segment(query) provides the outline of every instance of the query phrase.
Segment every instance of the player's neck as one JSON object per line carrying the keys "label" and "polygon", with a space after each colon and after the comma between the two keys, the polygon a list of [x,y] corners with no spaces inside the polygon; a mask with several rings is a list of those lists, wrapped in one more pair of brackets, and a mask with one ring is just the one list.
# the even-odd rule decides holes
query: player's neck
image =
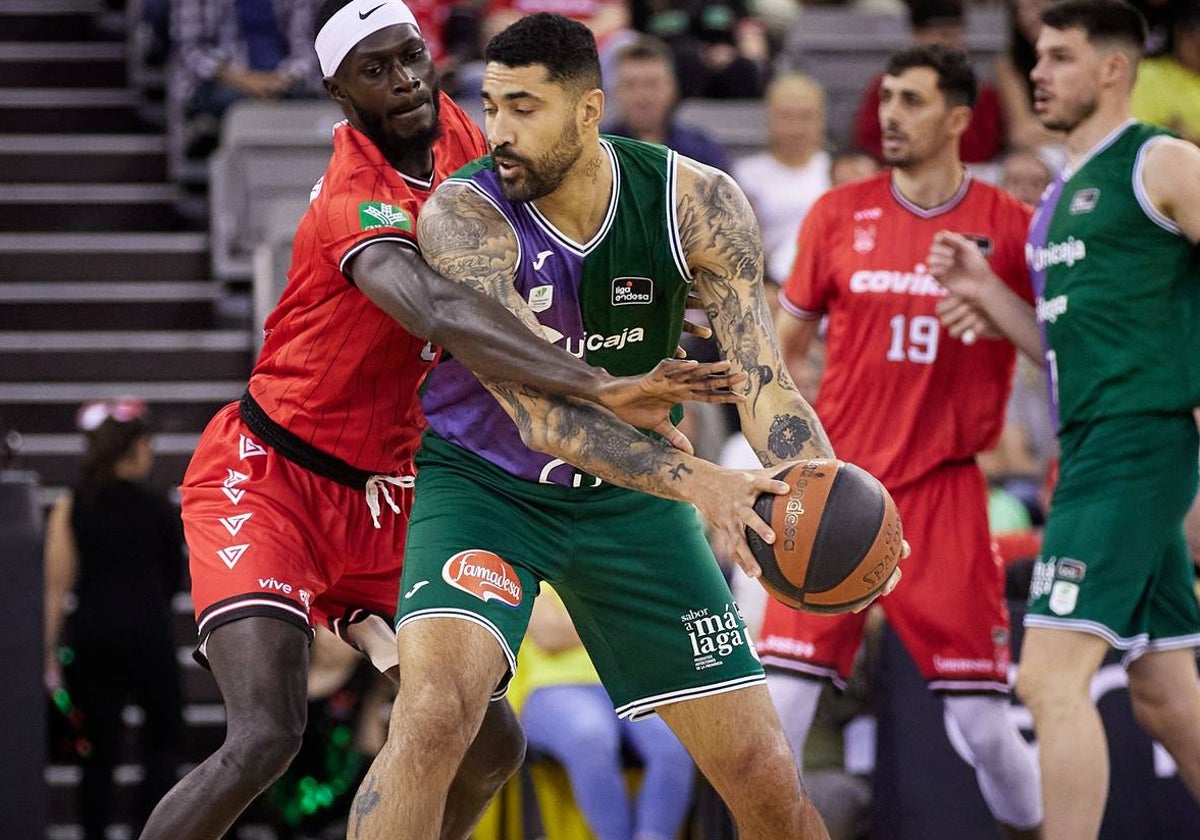
{"label": "player's neck", "polygon": [[1102,141],[1122,124],[1131,118],[1130,105],[1128,97],[1098,104],[1096,111],[1067,134],[1066,143],[1068,154],[1068,166],[1073,168],[1084,158]]}
{"label": "player's neck", "polygon": [[533,203],[543,215],[553,223],[558,230],[575,242],[587,243],[597,234],[607,214],[613,189],[612,168],[607,150],[597,139],[591,143],[585,143],[583,151],[560,186],[552,193],[537,199]]}
{"label": "player's neck", "polygon": [[939,207],[952,199],[961,188],[967,173],[956,154],[942,159],[932,160],[902,168],[892,168],[892,183],[904,198],[919,207],[927,209]]}

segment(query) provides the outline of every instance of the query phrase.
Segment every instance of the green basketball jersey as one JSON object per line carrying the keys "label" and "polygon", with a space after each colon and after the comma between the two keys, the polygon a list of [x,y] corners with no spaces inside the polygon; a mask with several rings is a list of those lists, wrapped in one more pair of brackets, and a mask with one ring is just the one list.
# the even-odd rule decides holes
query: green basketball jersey
{"label": "green basketball jersey", "polygon": [[[541,322],[545,337],[591,364],[617,375],[642,374],[673,353],[679,340],[690,277],[678,232],[675,205],[676,154],[664,147],[607,135],[600,140],[614,178],[612,196],[602,225],[588,243],[576,243],[563,234],[530,202],[513,203],[504,198],[492,158],[483,158],[463,168],[446,182],[466,185],[488,200],[512,224],[519,250],[513,284]],[[530,480],[567,483],[578,479],[563,464],[524,447],[514,424],[468,369],[452,359],[440,363],[428,378],[421,405],[433,431],[489,460],[516,475]]]}
{"label": "green basketball jersey", "polygon": [[1061,175],[1046,192],[1032,220],[1027,253],[1037,299],[1037,319],[1043,331],[1049,380],[1061,430],[1099,418],[1138,413],[1186,411],[1200,403],[1200,251],[1183,236],[1178,226],[1155,209],[1144,190],[1142,174],[1147,150],[1167,132],[1130,120],[1095,147],[1078,167]]}

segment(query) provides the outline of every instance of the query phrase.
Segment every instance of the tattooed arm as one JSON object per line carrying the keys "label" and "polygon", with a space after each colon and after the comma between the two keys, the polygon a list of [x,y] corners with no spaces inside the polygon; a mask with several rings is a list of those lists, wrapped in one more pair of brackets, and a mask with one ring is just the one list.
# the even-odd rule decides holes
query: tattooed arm
{"label": "tattooed arm", "polygon": [[763,465],[768,467],[795,460],[833,456],[833,450],[812,407],[798,392],[783,361],[764,293],[761,234],[748,200],[728,174],[680,157],[677,202],[680,236],[697,291],[705,307],[722,355],[734,364],[733,370],[748,376],[740,389],[745,401],[738,406],[744,433]]}
{"label": "tattooed arm", "polygon": [[[771,480],[767,472],[728,471],[644,435],[597,404],[551,396],[533,385],[476,372],[478,377],[513,419],[527,447],[553,455],[608,482],[661,497],[694,503],[717,531],[720,547],[753,575],[758,569],[744,540],[744,527],[750,526],[770,543],[774,538],[768,526],[753,512],[752,503],[762,492],[787,493],[787,484]],[[467,187],[450,184],[439,189],[422,210],[418,220],[418,236],[425,259],[439,274],[474,288],[502,302],[538,337],[524,336],[524,341],[544,341],[542,328],[513,284],[517,253],[516,236],[506,220],[491,205]]]}

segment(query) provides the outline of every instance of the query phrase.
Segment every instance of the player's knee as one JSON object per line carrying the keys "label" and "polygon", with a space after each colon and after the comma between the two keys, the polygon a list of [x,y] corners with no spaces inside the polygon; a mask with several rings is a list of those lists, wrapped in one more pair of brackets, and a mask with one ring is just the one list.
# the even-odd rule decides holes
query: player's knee
{"label": "player's knee", "polygon": [[[777,806],[792,807],[802,796],[799,779],[799,771],[793,754],[782,732],[764,733],[763,738],[743,738],[738,747],[725,754],[722,764],[722,772],[733,794],[743,803],[760,803],[766,807]],[[731,801],[730,806],[736,810],[737,806]]]}
{"label": "player's knee", "polygon": [[1082,683],[1071,678],[1071,674],[1058,674],[1038,669],[1022,667],[1019,671],[1015,689],[1018,697],[1036,717],[1058,714],[1073,714],[1073,709],[1081,702],[1090,702],[1087,682]]}
{"label": "player's knee", "polygon": [[258,787],[265,786],[283,774],[300,750],[303,736],[303,723],[298,727],[279,725],[254,727],[243,731],[227,740],[223,752],[223,760],[233,765],[232,771],[246,784]]}
{"label": "player's knee", "polygon": [[[434,761],[440,760],[457,765],[465,753],[473,739],[489,697],[473,697],[461,685],[431,680],[407,689],[402,681],[392,725],[399,725],[404,733],[404,749],[417,749]],[[395,740],[389,737],[389,744]]]}

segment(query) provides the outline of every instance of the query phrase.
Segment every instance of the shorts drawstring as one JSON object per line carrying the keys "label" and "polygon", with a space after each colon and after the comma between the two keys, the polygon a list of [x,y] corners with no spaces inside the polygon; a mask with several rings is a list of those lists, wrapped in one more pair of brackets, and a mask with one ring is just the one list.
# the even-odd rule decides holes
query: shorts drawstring
{"label": "shorts drawstring", "polygon": [[365,500],[372,517],[373,524],[376,529],[381,529],[380,517],[381,507],[379,501],[379,496],[381,492],[387,504],[395,514],[400,515],[402,511],[395,501],[387,485],[392,485],[405,489],[412,489],[415,485],[415,476],[392,476],[379,474],[371,476],[367,481],[365,487]]}

